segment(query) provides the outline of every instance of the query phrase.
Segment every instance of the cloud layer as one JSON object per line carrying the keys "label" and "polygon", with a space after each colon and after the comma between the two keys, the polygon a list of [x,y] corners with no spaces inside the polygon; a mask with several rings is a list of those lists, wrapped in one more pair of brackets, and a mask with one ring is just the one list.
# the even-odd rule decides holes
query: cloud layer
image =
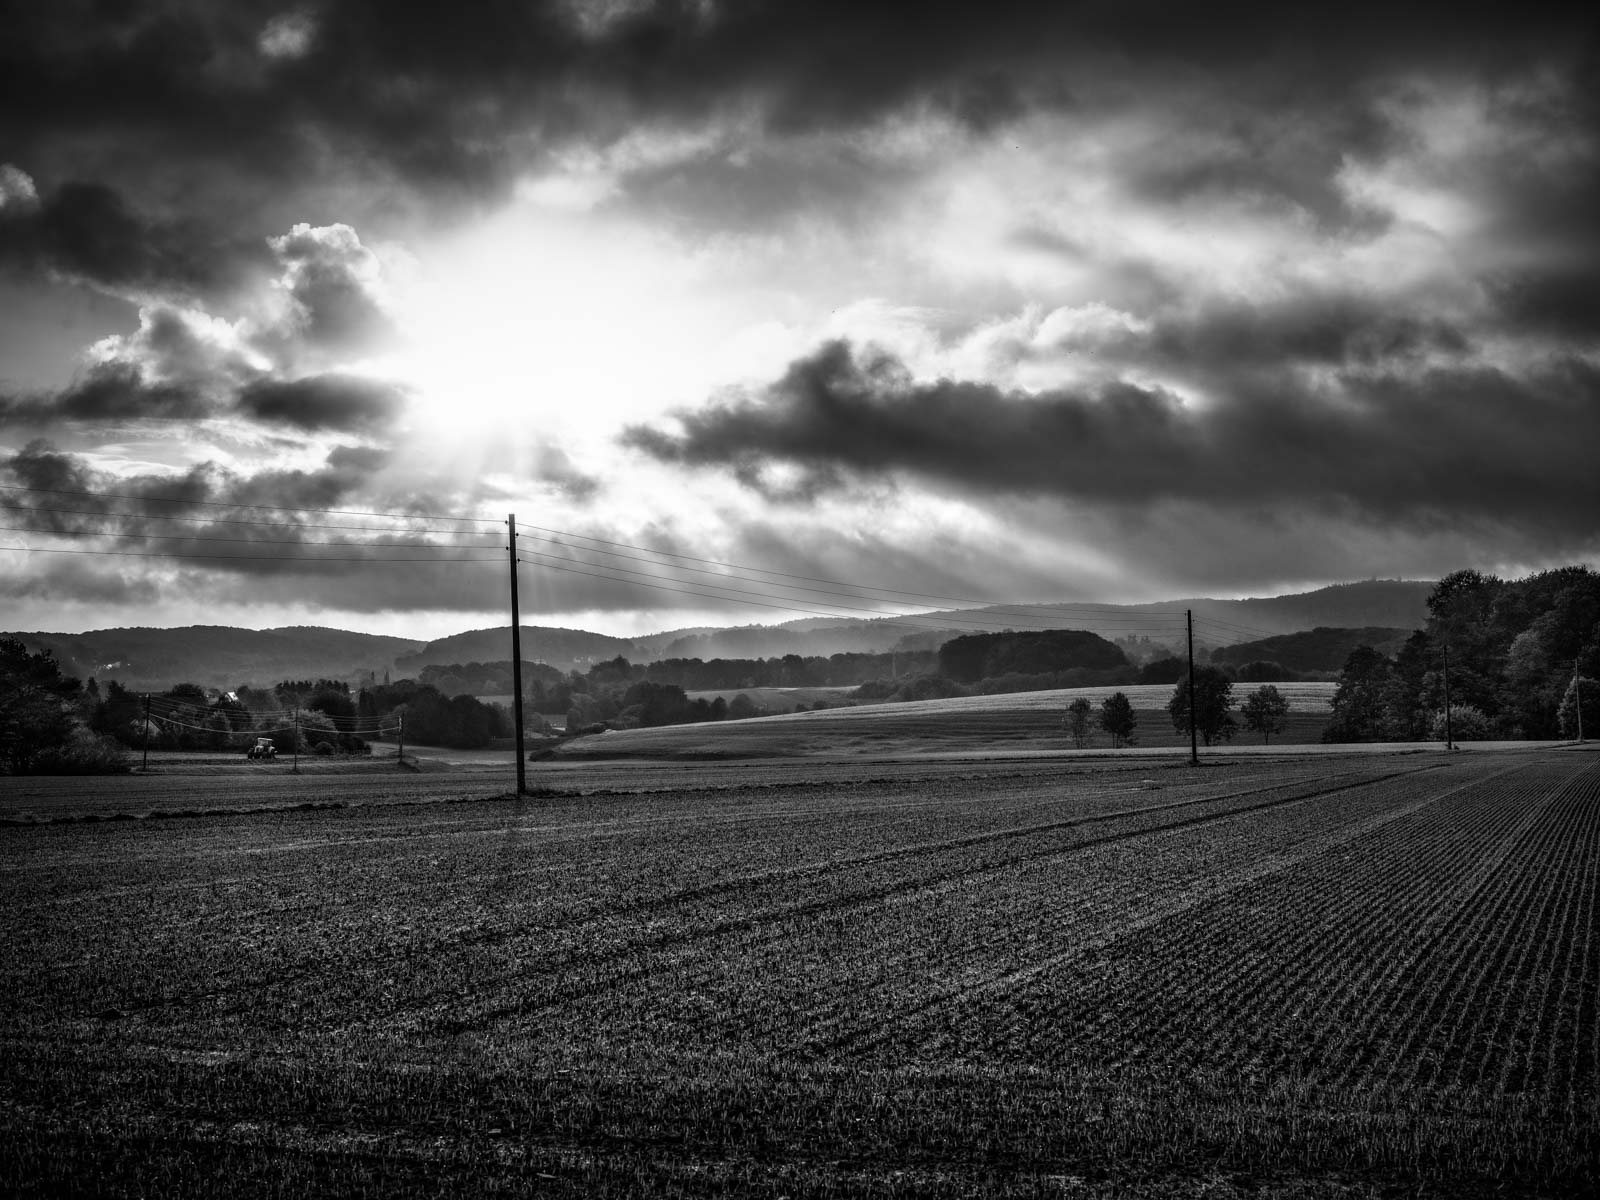
{"label": "cloud layer", "polygon": [[[1451,515],[1504,523],[1557,548],[1593,534],[1592,514],[1600,509],[1600,474],[1587,469],[1592,446],[1600,443],[1600,368],[1579,359],[1556,360],[1537,372],[1515,374],[1483,367],[1431,367],[1401,374],[1363,368],[1324,377],[1316,388],[1285,373],[1263,382],[1247,377],[1214,401],[1187,403],[1170,390],[1118,382],[1091,389],[1030,394],[948,379],[919,383],[892,355],[859,354],[837,341],[791,366],[780,380],[760,392],[681,414],[679,432],[637,426],[625,434],[626,443],[668,463],[722,467],[766,497],[809,500],[858,478],[913,477],[937,487],[1127,506],[1182,499],[1224,511],[1281,505],[1415,528],[1435,524]],[[1322,361],[1346,342],[1334,330],[1304,346],[1311,361]],[[767,472],[777,464],[798,469],[776,485]],[[1571,435],[1552,445],[1552,427]]]}
{"label": "cloud layer", "polygon": [[[709,0],[549,0],[453,9],[412,1],[62,3],[15,6],[0,44],[0,276],[63,320],[90,320],[62,295],[114,297],[127,321],[83,330],[78,359],[41,364],[26,332],[0,335],[11,378],[54,380],[54,386],[0,385],[0,483],[129,497],[83,513],[35,499],[21,520],[109,548],[202,550],[232,526],[198,519],[180,539],[141,498],[190,498],[195,518],[242,504],[280,505],[285,535],[246,561],[13,562],[12,595],[247,604],[297,595],[361,613],[399,605],[463,611],[496,588],[492,573],[293,565],[317,553],[313,509],[480,513],[517,507],[553,527],[776,569],[963,591],[960,574],[998,590],[1078,586],[1112,599],[1201,586],[1233,592],[1358,575],[1553,563],[1600,554],[1593,448],[1600,440],[1600,112],[1596,21],[1567,6],[1469,7],[993,3],[916,12],[882,0],[744,4]],[[725,604],[548,565],[530,601],[553,613]]]}

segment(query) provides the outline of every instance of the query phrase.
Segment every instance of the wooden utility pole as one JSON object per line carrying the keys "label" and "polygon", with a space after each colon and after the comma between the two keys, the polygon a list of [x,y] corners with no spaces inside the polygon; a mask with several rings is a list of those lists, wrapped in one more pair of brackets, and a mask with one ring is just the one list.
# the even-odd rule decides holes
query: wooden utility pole
{"label": "wooden utility pole", "polygon": [[516,520],[514,514],[508,514],[512,649],[513,684],[514,688],[513,705],[517,765],[516,774],[517,781],[516,790],[519,797],[526,793],[525,770],[526,755],[524,738],[523,691],[521,664]]}
{"label": "wooden utility pole", "polygon": [[293,737],[293,751],[294,757],[292,773],[298,774],[298,759],[300,738],[299,721],[299,709],[297,703],[294,712]]}
{"label": "wooden utility pole", "polygon": [[1443,643],[1443,682],[1445,726],[1447,750],[1453,750],[1453,732],[1450,695],[1448,665],[1448,641]]}
{"label": "wooden utility pole", "polygon": [[142,742],[143,748],[141,772],[147,772],[148,764],[148,754],[150,735],[150,696],[148,692],[144,694],[144,722]]}
{"label": "wooden utility pole", "polygon": [[1188,665],[1188,714],[1189,732],[1191,747],[1190,766],[1199,766],[1196,733],[1195,685],[1192,611],[1186,609]]}
{"label": "wooden utility pole", "polygon": [[1574,672],[1574,695],[1577,730],[1577,740],[1579,744],[1584,744],[1584,736],[1582,714],[1581,681],[1581,675],[1578,668],[1578,663],[1575,659]]}

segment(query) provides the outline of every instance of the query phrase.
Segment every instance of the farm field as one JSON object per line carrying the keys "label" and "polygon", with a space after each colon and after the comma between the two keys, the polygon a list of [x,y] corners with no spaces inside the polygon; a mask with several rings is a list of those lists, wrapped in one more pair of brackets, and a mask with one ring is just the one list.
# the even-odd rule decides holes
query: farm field
{"label": "farm field", "polygon": [[[1126,693],[1138,718],[1136,745],[1146,748],[1187,748],[1188,736],[1175,730],[1165,707],[1173,692],[1172,685],[1129,685],[1121,687],[1067,689],[877,704],[703,724],[614,731],[572,740],[558,750],[561,758],[637,756],[682,758],[822,756],[940,750],[951,752],[1069,751],[1076,748],[1063,723],[1067,703],[1081,695],[1096,705],[1117,690]],[[1277,746],[1318,744],[1330,715],[1335,683],[1276,684],[1292,705],[1287,730],[1270,743]],[[1242,747],[1262,740],[1240,728],[1232,744]],[[1108,750],[1109,738],[1096,727],[1089,747]],[[1249,686],[1236,684],[1236,699],[1242,699]]]}
{"label": "farm field", "polygon": [[[517,802],[480,775],[152,777],[88,781],[0,780],[0,809],[54,804],[52,819],[0,826],[0,901],[8,917],[0,989],[0,1195],[240,1195],[1353,1196],[1589,1194],[1600,1149],[1600,752],[1532,745],[1512,751],[1215,758],[1200,768],[1133,758],[572,764],[548,776],[549,794]],[[158,802],[204,814],[181,820],[102,818]],[[345,787],[346,806],[283,806]]]}

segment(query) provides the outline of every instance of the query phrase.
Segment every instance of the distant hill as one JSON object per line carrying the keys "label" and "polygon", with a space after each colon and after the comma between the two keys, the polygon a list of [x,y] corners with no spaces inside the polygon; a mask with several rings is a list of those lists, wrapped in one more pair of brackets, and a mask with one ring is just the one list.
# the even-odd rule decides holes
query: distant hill
{"label": "distant hill", "polygon": [[1364,645],[1391,656],[1398,651],[1413,630],[1409,628],[1371,627],[1351,628],[1319,627],[1314,629],[1213,649],[1210,661],[1238,666],[1255,661],[1275,662],[1293,671],[1340,671],[1352,650]]}
{"label": "distant hill", "polygon": [[[1216,647],[1320,628],[1408,630],[1422,626],[1433,583],[1421,581],[1371,581],[1333,586],[1297,595],[1241,600],[1192,599],[1129,605],[1001,605],[870,620],[808,618],[779,625],[678,629],[632,639],[579,630],[522,626],[522,657],[569,672],[621,655],[636,663],[672,658],[742,658],[934,649],[961,634],[1050,628],[1085,630],[1109,639],[1127,636],[1137,615],[1194,613],[1203,621],[1196,638],[1197,648]],[[112,629],[80,634],[16,633],[32,650],[52,649],[68,675],[114,679],[136,689],[164,688],[183,681],[228,689],[245,682],[264,685],[288,678],[332,677],[354,682],[366,675],[416,676],[424,666],[510,661],[510,627],[480,629],[429,642],[314,627],[294,627],[259,631],[209,626],[177,629]]]}
{"label": "distant hill", "polygon": [[[765,656],[785,653],[826,654],[844,650],[883,652],[892,649],[933,648],[949,638],[980,629],[1036,629],[1049,626],[1091,631],[1111,640],[1128,634],[1130,617],[1146,615],[1180,615],[1191,609],[1204,626],[1196,635],[1196,645],[1219,646],[1248,640],[1255,634],[1275,635],[1325,627],[1384,627],[1414,629],[1426,623],[1426,602],[1435,585],[1432,581],[1373,581],[1328,586],[1311,592],[1274,597],[1233,600],[1198,598],[1123,605],[1057,603],[998,605],[918,614],[912,617],[862,621],[845,618],[807,618],[781,625],[717,632],[703,641],[673,649],[670,657],[712,657],[706,653],[683,653],[707,647],[726,657],[749,656],[723,647],[742,644],[761,645]],[[1204,625],[1207,620],[1223,622],[1234,629]]]}
{"label": "distant hill", "polygon": [[751,626],[697,631],[674,639],[650,658],[754,658],[779,657],[788,654],[828,656],[835,653],[854,652],[880,653],[893,649],[935,649],[944,642],[971,630],[958,628],[942,628],[922,633],[917,630],[924,623],[919,620],[916,625],[888,620],[832,624],[809,621],[770,626]]}
{"label": "distant hill", "polygon": [[81,678],[113,679],[134,690],[161,690],[185,681],[228,690],[245,683],[266,687],[285,679],[328,678],[351,681],[370,671],[380,678],[398,655],[413,652],[424,644],[414,640],[317,627],[287,627],[260,631],[211,625],[177,628],[119,628],[76,634],[12,633],[33,651],[51,649],[65,674]]}
{"label": "distant hill", "polygon": [[[520,630],[522,660],[530,662],[544,662],[565,672],[574,669],[586,670],[592,663],[622,656],[634,661],[643,661],[646,655],[639,641],[578,630],[523,625]],[[510,626],[470,631],[415,646],[396,660],[395,667],[401,676],[414,675],[425,666],[508,661],[512,659]]]}

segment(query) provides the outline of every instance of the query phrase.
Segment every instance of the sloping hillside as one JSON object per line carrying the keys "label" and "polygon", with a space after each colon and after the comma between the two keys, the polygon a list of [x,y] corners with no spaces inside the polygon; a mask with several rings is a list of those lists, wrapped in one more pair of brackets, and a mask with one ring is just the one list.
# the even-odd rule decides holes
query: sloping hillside
{"label": "sloping hillside", "polygon": [[[584,669],[593,662],[615,658],[618,654],[636,661],[645,658],[643,648],[633,640],[579,630],[524,625],[520,627],[521,654],[524,661],[546,663],[561,670]],[[414,647],[396,661],[396,669],[403,675],[414,675],[425,666],[511,661],[510,625],[465,632]]]}
{"label": "sloping hillside", "polygon": [[13,634],[32,650],[51,649],[65,674],[82,678],[113,679],[135,690],[159,690],[185,681],[225,689],[247,683],[265,686],[286,679],[318,678],[351,679],[372,671],[379,678],[392,667],[396,656],[414,651],[423,644],[415,640],[318,627],[288,627],[261,631],[211,625],[176,628],[119,628],[75,634],[41,633]]}
{"label": "sloping hillside", "polygon": [[1218,648],[1211,653],[1212,662],[1239,665],[1255,661],[1275,662],[1293,671],[1340,671],[1352,650],[1364,645],[1392,656],[1412,633],[1411,629],[1372,626],[1357,628],[1320,627],[1310,630]]}
{"label": "sloping hillside", "polygon": [[[931,649],[959,634],[973,632],[974,625],[1040,627],[1058,618],[1059,627],[1090,631],[1110,640],[1128,634],[1130,616],[1185,613],[1273,635],[1327,627],[1384,627],[1411,630],[1426,621],[1426,602],[1435,584],[1430,581],[1373,580],[1333,586],[1286,596],[1231,600],[1195,598],[1127,605],[1015,604],[920,614],[911,620],[868,620],[809,618],[774,626],[715,631],[672,644],[661,657],[749,657],[918,648]],[[1198,640],[1211,645],[1247,640],[1249,633],[1232,634],[1212,627]],[[937,628],[947,620],[949,629]]]}

